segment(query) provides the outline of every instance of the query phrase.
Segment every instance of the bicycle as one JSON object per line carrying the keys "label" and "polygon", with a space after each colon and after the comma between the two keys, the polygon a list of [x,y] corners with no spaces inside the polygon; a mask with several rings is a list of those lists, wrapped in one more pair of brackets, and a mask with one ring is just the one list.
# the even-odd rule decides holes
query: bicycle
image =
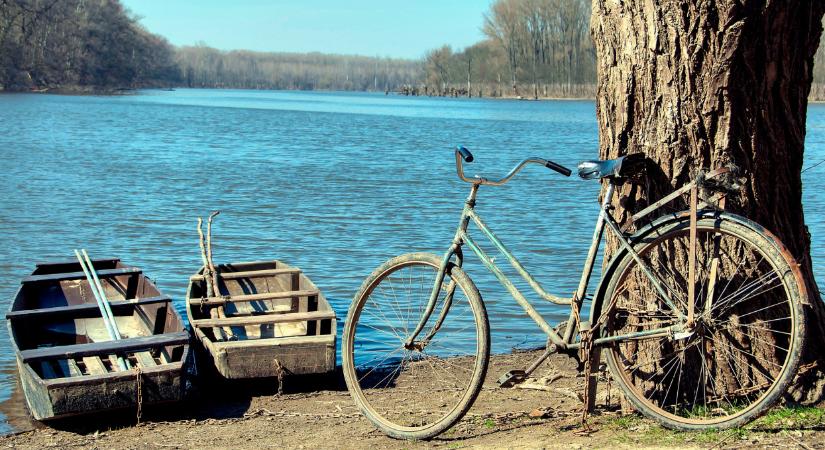
{"label": "bicycle", "polygon": [[[639,157],[631,155],[605,161],[588,161],[578,165],[581,178],[605,180],[607,185],[576,293],[571,298],[550,294],[520,263],[474,211],[480,185],[503,186],[528,164],[539,164],[568,177],[572,171],[544,158],[526,158],[500,180],[464,176],[463,163],[473,162],[473,155],[464,147],[455,148],[457,177],[471,185],[454,239],[444,256],[416,252],[394,257],[379,267],[363,282],[350,307],[343,335],[343,371],[348,389],[362,413],[388,436],[406,439],[430,439],[452,426],[465,414],[478,395],[488,367],[490,336],[487,314],[480,293],[463,268],[463,246],[469,247],[548,337],[546,350],[528,369],[510,371],[498,381],[505,388],[521,382],[554,352],[579,357],[585,368],[585,407],[593,395],[594,377],[590,374],[603,354],[612,377],[636,410],[672,429],[694,430],[740,426],[765,412],[788,387],[798,366],[804,332],[802,302],[807,295],[798,266],[777,237],[748,219],[724,211],[726,168],[699,174],[696,179],[632,216],[635,223],[680,197],[689,194],[688,210],[673,214],[665,214],[632,233],[623,231],[610,210],[616,187],[640,171]],[[563,333],[550,326],[468,232],[471,222],[543,300],[571,307]],[[606,228],[619,244],[591,297],[586,291]],[[591,301],[588,320],[579,316],[585,300]]]}

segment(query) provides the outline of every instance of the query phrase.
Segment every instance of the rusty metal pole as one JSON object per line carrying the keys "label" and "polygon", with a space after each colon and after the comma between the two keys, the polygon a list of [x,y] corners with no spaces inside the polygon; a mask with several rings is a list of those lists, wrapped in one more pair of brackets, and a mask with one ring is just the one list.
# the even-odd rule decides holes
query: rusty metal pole
{"label": "rusty metal pole", "polygon": [[694,312],[695,306],[696,268],[697,232],[697,219],[698,187],[695,182],[690,190],[690,226],[689,259],[688,298],[687,324],[689,328],[695,324],[695,316]]}

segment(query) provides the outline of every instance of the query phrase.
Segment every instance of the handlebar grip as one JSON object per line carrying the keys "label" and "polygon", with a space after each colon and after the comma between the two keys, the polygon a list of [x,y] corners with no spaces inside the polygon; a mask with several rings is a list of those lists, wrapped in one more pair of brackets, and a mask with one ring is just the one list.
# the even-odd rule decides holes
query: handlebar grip
{"label": "handlebar grip", "polygon": [[466,147],[462,146],[457,146],[455,150],[461,155],[465,162],[469,163],[473,161],[474,159],[473,155],[472,154]]}
{"label": "handlebar grip", "polygon": [[546,167],[551,169],[565,176],[569,177],[572,173],[570,169],[548,160],[545,165]]}

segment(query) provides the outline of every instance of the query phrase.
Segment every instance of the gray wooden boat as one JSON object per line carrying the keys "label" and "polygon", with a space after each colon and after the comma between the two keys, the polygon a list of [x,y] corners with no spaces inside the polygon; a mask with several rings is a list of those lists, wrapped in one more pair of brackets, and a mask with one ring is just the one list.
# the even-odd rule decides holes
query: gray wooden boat
{"label": "gray wooden boat", "polygon": [[275,260],[215,265],[215,277],[216,293],[209,298],[203,267],[190,279],[186,306],[189,321],[195,335],[219,374],[228,379],[239,379],[278,376],[282,374],[299,374],[322,373],[334,370],[336,362],[336,315],[323,295],[312,281],[297,268]]}
{"label": "gray wooden boat", "polygon": [[[30,277],[24,278],[6,317],[12,345],[16,355],[22,387],[29,408],[35,419],[44,420],[120,408],[137,408],[139,397],[141,405],[181,400],[184,393],[186,365],[190,362],[189,336],[169,297],[161,294],[139,268],[124,265],[119,259],[98,259],[93,262],[123,339],[113,341],[107,333],[104,321],[88,282],[78,262],[69,262],[38,264]],[[127,371],[119,367],[117,357],[126,360]]]}

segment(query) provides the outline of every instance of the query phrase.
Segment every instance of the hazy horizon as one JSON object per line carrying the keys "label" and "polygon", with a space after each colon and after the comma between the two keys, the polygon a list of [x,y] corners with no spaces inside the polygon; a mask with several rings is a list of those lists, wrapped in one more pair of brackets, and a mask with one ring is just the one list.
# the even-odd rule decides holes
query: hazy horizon
{"label": "hazy horizon", "polygon": [[350,3],[327,0],[269,2],[252,0],[230,4],[214,0],[165,2],[161,0],[123,0],[123,4],[140,18],[140,23],[149,31],[163,36],[176,46],[192,46],[201,43],[220,50],[248,50],[260,52],[305,53],[315,52],[332,54],[373,56],[411,59],[421,59],[427,51],[446,44],[458,49],[472,45],[484,38],[481,29],[483,13],[489,9],[490,0],[459,0],[448,2],[427,0],[396,6],[384,1],[370,0]]}

